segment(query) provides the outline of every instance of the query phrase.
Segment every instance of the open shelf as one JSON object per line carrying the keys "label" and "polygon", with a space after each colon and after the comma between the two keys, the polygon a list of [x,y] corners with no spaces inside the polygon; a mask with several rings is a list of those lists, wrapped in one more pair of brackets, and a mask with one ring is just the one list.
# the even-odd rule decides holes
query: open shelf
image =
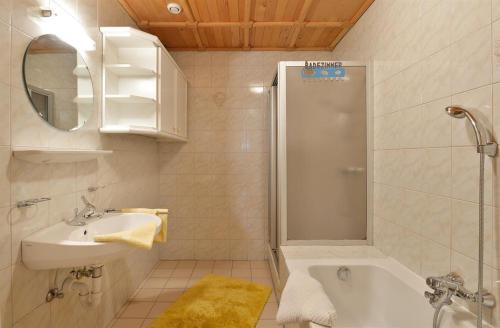
{"label": "open shelf", "polygon": [[105,36],[107,41],[109,41],[114,44],[114,46],[122,48],[137,48],[160,47],[161,43],[157,37],[150,34],[133,28],[127,27],[101,27],[100,29]]}
{"label": "open shelf", "polygon": [[109,64],[105,66],[107,70],[118,76],[129,77],[152,77],[156,76],[156,71],[146,68],[145,68],[130,64]]}
{"label": "open shelf", "polygon": [[73,102],[79,104],[92,104],[94,101],[94,96],[92,95],[80,95],[82,96],[78,96],[74,98],[73,97]]}
{"label": "open shelf", "polygon": [[48,164],[51,163],[65,163],[89,161],[96,159],[100,156],[111,155],[114,151],[107,150],[61,149],[53,149],[22,147],[16,147],[12,150],[15,158],[29,162],[34,163]]}
{"label": "open shelf", "polygon": [[156,100],[152,98],[133,95],[123,95],[119,94],[115,95],[113,94],[109,94],[107,95],[106,96],[106,100],[112,101],[118,103],[140,104],[152,104],[156,103]]}
{"label": "open shelf", "polygon": [[187,141],[187,80],[173,59],[156,36],[128,27],[101,27],[103,45],[102,82],[101,123],[100,132],[107,134],[133,134],[154,137],[163,141],[178,142]]}

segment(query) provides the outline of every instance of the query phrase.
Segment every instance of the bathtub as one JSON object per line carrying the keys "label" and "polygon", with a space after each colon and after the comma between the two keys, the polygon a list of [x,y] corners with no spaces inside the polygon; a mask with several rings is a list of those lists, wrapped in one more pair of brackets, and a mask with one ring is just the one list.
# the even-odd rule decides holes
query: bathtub
{"label": "bathtub", "polygon": [[[337,321],[335,327],[344,328],[431,328],[434,310],[424,296],[424,291],[429,290],[423,279],[392,258],[354,259],[292,259],[286,261],[288,271],[299,270],[306,272],[321,283],[325,291],[337,310]],[[469,328],[476,327],[474,315],[461,306],[455,304],[444,309],[440,317],[440,328]],[[350,278],[346,281],[340,280],[337,276],[337,271],[342,265],[350,269]],[[309,327],[322,327],[314,324],[308,324]],[[486,324],[482,327],[493,327]]]}

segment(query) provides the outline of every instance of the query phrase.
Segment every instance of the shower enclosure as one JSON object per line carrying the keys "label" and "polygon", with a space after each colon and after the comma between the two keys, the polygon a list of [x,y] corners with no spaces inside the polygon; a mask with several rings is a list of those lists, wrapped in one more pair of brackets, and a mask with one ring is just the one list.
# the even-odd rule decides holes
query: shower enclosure
{"label": "shower enclosure", "polygon": [[368,81],[367,66],[359,62],[328,62],[319,64],[333,67],[341,76],[324,78],[333,70],[323,69],[312,70],[305,67],[306,62],[279,62],[277,78],[270,92],[270,111],[271,133],[269,203],[269,245],[275,256],[279,245],[362,245],[371,243],[371,182],[371,158],[370,131],[367,88]]}

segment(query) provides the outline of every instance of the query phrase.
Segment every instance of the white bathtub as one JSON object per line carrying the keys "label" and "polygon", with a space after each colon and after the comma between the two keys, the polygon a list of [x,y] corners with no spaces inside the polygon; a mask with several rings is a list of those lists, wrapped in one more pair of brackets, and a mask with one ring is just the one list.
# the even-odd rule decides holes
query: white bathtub
{"label": "white bathtub", "polygon": [[[337,310],[338,318],[335,327],[344,328],[432,328],[432,322],[434,311],[424,296],[424,291],[428,289],[424,280],[396,261],[391,258],[357,259],[347,259],[292,259],[286,261],[289,271],[300,270],[308,273],[322,284],[326,292]],[[443,309],[439,328],[470,328],[475,327],[475,316],[461,306],[455,305]],[[349,281],[342,281],[337,278],[337,271],[340,266],[345,266],[350,269],[351,275]],[[310,327],[320,327],[317,325],[310,325]],[[492,327],[485,324],[484,327]]]}

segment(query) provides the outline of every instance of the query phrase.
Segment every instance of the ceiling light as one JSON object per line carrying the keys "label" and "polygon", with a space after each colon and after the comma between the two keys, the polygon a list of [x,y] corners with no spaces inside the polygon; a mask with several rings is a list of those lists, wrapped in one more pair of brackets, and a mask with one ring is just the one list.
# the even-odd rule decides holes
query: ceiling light
{"label": "ceiling light", "polygon": [[181,13],[182,9],[180,5],[176,3],[170,3],[168,4],[167,5],[167,10],[172,14],[177,15]]}

